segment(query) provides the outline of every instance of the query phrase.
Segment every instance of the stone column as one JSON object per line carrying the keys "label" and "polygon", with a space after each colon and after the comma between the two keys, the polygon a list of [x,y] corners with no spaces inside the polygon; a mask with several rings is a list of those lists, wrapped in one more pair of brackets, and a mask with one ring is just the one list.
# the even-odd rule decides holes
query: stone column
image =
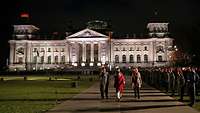
{"label": "stone column", "polygon": [[44,46],[44,52],[45,50],[44,55],[44,64],[48,63],[47,62],[47,56],[48,58],[47,54],[48,56],[47,52],[48,54],[48,49],[46,43]]}
{"label": "stone column", "polygon": [[94,62],[94,45],[95,44],[91,43],[91,62]]}
{"label": "stone column", "polygon": [[14,56],[15,52],[14,43],[10,42],[10,58],[9,65],[14,63],[14,62],[15,54]]}
{"label": "stone column", "polygon": [[86,46],[84,42],[83,41],[82,48],[82,62],[86,62]]}
{"label": "stone column", "polygon": [[69,52],[70,47],[69,49],[70,46],[68,42],[66,42],[65,47],[65,63],[69,63],[70,61],[69,62],[70,56],[70,52],[69,54],[70,50]]}
{"label": "stone column", "polygon": [[30,60],[31,54],[32,47],[31,49],[30,44],[27,40],[26,45],[26,49],[25,47],[26,51],[25,56],[25,61],[26,67],[25,65],[26,70],[30,70],[30,66],[31,60],[30,62],[31,58]]}
{"label": "stone column", "polygon": [[29,42],[27,42],[26,53],[26,61],[25,61],[28,65],[30,62],[30,54],[31,48]]}
{"label": "stone column", "polygon": [[98,61],[102,62],[101,61],[101,43],[99,41],[98,46]]}

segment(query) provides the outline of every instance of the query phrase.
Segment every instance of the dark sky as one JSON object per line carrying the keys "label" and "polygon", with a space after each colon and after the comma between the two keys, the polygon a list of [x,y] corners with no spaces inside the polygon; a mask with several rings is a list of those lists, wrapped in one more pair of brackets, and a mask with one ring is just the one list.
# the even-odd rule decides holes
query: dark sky
{"label": "dark sky", "polygon": [[[0,52],[8,54],[8,45],[7,41],[10,39],[12,32],[12,25],[18,22],[19,14],[23,11],[27,11],[30,15],[30,21],[41,29],[41,32],[52,32],[54,31],[63,32],[67,31],[69,25],[72,24],[76,28],[80,29],[85,27],[85,23],[91,20],[102,20],[111,22],[114,33],[125,34],[129,34],[131,35],[136,33],[139,37],[141,33],[145,33],[147,23],[151,21],[156,21],[159,19],[162,21],[169,22],[170,32],[172,37],[176,39],[176,41],[180,48],[188,52],[195,54],[199,54],[200,50],[199,38],[200,28],[200,5],[199,0],[47,0],[19,0],[14,2],[10,0],[10,3],[1,3],[1,24],[5,30],[1,30],[1,36],[2,42]],[[4,61],[5,57],[0,56],[0,60]],[[156,17],[153,13],[157,11],[158,15]]]}

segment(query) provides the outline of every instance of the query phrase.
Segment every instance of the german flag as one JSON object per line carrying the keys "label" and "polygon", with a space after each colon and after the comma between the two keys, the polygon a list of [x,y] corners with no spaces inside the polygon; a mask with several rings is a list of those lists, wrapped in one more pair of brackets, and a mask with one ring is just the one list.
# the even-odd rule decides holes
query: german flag
{"label": "german flag", "polygon": [[112,34],[112,32],[109,32],[109,40],[107,41],[111,42]]}

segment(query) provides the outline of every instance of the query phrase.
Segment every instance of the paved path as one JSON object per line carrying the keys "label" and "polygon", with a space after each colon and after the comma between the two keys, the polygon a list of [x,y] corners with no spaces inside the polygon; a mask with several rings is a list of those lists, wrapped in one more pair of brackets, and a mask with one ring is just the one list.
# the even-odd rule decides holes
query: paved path
{"label": "paved path", "polygon": [[[128,87],[126,87],[126,89],[123,96],[121,101],[117,102],[115,98],[115,90],[113,87],[113,83],[110,84],[109,93],[109,99],[103,99],[105,100],[100,99],[99,87],[99,83],[97,83],[92,86],[80,94],[79,94],[75,96],[70,100],[68,100],[58,105],[54,108],[48,111],[47,113],[78,113],[82,112],[89,113],[96,113],[100,112],[109,113],[199,113],[199,112],[192,108],[182,103],[175,100],[169,96],[162,92],[151,87],[147,85],[143,85],[143,87],[141,90],[141,99],[135,99],[133,95],[133,91]],[[126,85],[126,86],[129,86],[129,80]]]}

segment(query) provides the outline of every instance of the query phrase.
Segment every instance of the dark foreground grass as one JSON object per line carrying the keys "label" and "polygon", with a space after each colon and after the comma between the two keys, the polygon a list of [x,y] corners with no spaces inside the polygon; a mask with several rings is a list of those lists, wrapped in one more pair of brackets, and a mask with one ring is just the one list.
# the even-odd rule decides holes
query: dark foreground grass
{"label": "dark foreground grass", "polygon": [[[71,79],[61,78],[57,79],[57,81],[54,77],[53,80],[49,81],[47,77],[47,79],[37,80],[36,78],[32,77],[31,76],[31,80],[27,80],[25,81],[22,79],[14,80],[11,78],[7,78],[9,79],[5,81],[0,81],[0,113],[42,113],[53,107],[60,102],[69,99],[74,95],[78,94],[79,93],[93,84],[96,81],[92,81],[88,79],[90,78],[85,77],[85,79],[77,81],[72,77]],[[71,86],[72,82],[77,82],[78,86],[77,88],[72,88]]]}
{"label": "dark foreground grass", "polygon": [[9,101],[0,101],[0,112],[3,113],[43,113],[47,110],[55,106],[54,102],[50,101],[31,101],[33,102],[29,101],[11,101],[13,102]]}

